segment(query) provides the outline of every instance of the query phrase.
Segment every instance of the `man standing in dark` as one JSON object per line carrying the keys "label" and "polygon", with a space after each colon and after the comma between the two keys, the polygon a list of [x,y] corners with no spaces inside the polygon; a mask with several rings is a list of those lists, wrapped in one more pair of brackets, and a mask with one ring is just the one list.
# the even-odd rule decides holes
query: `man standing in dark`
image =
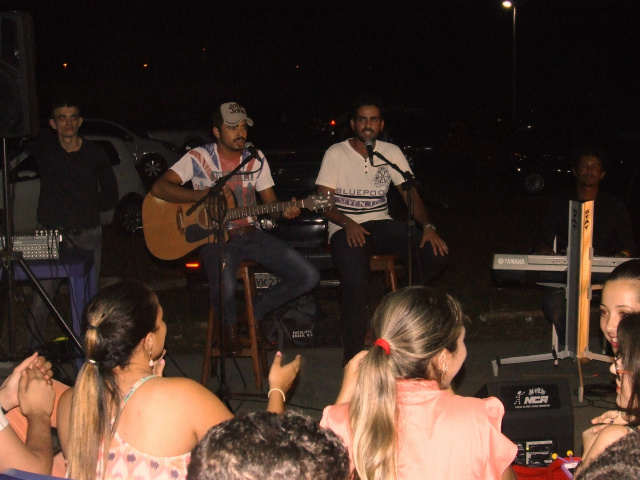
{"label": "man standing in dark", "polygon": [[[587,145],[576,150],[572,156],[573,173],[577,180],[576,187],[560,193],[553,198],[546,213],[541,230],[541,238],[536,253],[547,255],[560,254],[567,255],[568,235],[569,202],[573,200],[583,202],[594,201],[593,247],[595,256],[616,257],[631,257],[635,248],[630,218],[626,208],[620,199],[600,188],[600,182],[606,175],[606,155],[604,151],[595,147]],[[555,326],[559,342],[564,345],[566,336],[566,301],[564,288],[548,288],[543,299],[543,310],[546,316]]]}
{"label": "man standing in dark", "polygon": [[330,193],[335,194],[335,207],[324,212],[329,222],[329,239],[332,258],[338,270],[341,287],[341,313],[345,363],[362,349],[369,321],[366,315],[367,298],[369,287],[371,254],[396,253],[406,264],[408,260],[407,224],[392,219],[388,212],[387,193],[392,183],[396,186],[406,204],[409,192],[413,199],[411,215],[423,227],[412,232],[412,279],[414,284],[428,284],[439,276],[446,266],[448,259],[448,248],[431,221],[425,206],[414,186],[408,192],[400,186],[406,181],[402,175],[374,156],[373,165],[368,154],[367,145],[396,165],[404,172],[412,172],[403,152],[397,146],[377,139],[384,126],[383,114],[380,102],[375,99],[363,99],[357,103],[352,113],[351,126],[354,136],[329,148],[325,154],[316,182],[318,191],[323,194]]}
{"label": "man standing in dark", "polygon": [[[94,264],[94,280],[97,287],[100,276],[102,245],[101,212],[113,209],[118,202],[118,188],[116,178],[106,153],[102,148],[79,136],[79,129],[83,121],[79,106],[74,101],[62,100],[53,104],[49,124],[54,132],[44,132],[34,145],[35,159],[38,167],[41,185],[37,211],[37,221],[43,229],[58,229],[73,246],[93,252]],[[45,304],[36,294],[31,310],[34,319],[30,319],[37,332],[43,333],[47,317]],[[53,296],[61,280],[49,280],[41,282],[49,296]],[[35,340],[32,335],[27,348],[32,348],[36,346]]]}

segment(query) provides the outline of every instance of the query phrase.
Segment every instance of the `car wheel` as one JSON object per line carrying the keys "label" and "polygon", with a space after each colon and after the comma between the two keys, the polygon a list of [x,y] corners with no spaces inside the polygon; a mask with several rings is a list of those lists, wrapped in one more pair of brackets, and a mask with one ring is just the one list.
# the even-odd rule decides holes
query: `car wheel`
{"label": "car wheel", "polygon": [[130,193],[120,200],[116,208],[114,215],[113,222],[121,233],[131,234],[135,232],[138,228],[142,227],[142,214],[141,212],[143,199],[141,195],[134,193]]}
{"label": "car wheel", "polygon": [[534,172],[526,175],[524,180],[524,184],[525,190],[529,193],[533,194],[537,194],[541,192],[544,188],[546,183],[543,175],[539,173]]}
{"label": "car wheel", "polygon": [[140,167],[141,174],[143,179],[147,179],[154,180],[161,176],[164,172],[165,173],[168,167],[167,163],[165,159],[159,156],[152,155],[143,158]]}
{"label": "car wheel", "polygon": [[203,139],[197,136],[191,136],[193,137],[188,137],[183,143],[181,147],[181,152],[185,153],[195,148],[203,145],[208,142]]}

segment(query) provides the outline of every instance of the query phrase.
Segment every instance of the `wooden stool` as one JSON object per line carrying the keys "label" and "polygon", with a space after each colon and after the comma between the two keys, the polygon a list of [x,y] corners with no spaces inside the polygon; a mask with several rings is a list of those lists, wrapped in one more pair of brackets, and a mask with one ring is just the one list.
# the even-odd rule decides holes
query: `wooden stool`
{"label": "wooden stool", "polygon": [[395,262],[398,258],[398,256],[394,254],[379,254],[370,256],[370,267],[371,271],[384,271],[386,287],[391,289],[392,293],[397,290],[397,277],[395,269]]}
{"label": "wooden stool", "polygon": [[[379,254],[370,256],[370,267],[371,271],[384,271],[385,279],[385,285],[394,293],[397,289],[397,277],[395,269],[395,262],[398,258],[398,256],[394,254]],[[364,346],[371,346],[373,341],[371,328],[368,328],[364,341]]]}
{"label": "wooden stool", "polygon": [[[266,353],[264,347],[258,344],[253,307],[253,299],[256,295],[256,286],[254,274],[254,268],[257,264],[252,261],[243,261],[237,272],[237,278],[242,279],[245,299],[248,337],[240,337],[243,347],[241,353],[235,357],[252,357],[255,385],[258,390],[262,390],[263,379],[268,371]],[[214,335],[219,337],[218,317],[210,306],[204,357],[203,362],[201,383],[206,387],[210,372],[210,364],[211,358],[220,357],[220,340],[217,347],[212,346]]]}

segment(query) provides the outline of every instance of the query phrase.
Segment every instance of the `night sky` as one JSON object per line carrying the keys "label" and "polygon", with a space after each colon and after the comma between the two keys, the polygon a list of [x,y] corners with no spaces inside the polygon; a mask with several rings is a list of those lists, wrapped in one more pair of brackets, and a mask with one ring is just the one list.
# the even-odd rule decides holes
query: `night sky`
{"label": "night sky", "polygon": [[[315,1],[284,2],[276,0],[251,2],[104,0],[44,0],[40,1],[0,1],[0,10],[31,11],[34,21],[38,91],[41,110],[46,113],[50,99],[61,92],[73,91],[91,116],[101,116],[144,127],[207,123],[214,105],[232,99],[243,103],[254,117],[268,119],[269,115],[330,116],[346,110],[355,96],[365,91],[381,95],[388,104],[407,105],[428,109],[436,117],[449,119],[507,116],[511,113],[512,12],[503,8],[499,0],[464,0],[404,2]],[[530,110],[572,121],[638,124],[640,39],[636,0],[522,0],[517,3],[517,104],[520,115]]]}

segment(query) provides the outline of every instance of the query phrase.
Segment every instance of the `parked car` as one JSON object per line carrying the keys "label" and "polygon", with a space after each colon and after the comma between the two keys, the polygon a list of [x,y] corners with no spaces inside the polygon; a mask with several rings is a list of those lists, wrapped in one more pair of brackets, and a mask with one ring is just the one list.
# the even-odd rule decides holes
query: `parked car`
{"label": "parked car", "polygon": [[510,123],[504,124],[503,128],[495,131],[500,133],[495,136],[496,147],[491,151],[488,161],[490,168],[498,173],[508,185],[514,188],[516,193],[523,193],[535,195],[552,191],[572,183],[573,179],[571,163],[571,155],[574,148],[579,144],[579,140],[567,130],[556,124],[553,119],[535,118],[528,121],[521,120],[517,125]]}
{"label": "parked car", "polygon": [[517,189],[530,194],[538,194],[544,191],[548,191],[551,186],[555,186],[559,184],[566,183],[571,179],[572,173],[570,162],[570,158],[564,152],[560,153],[553,152],[545,153],[527,152],[517,149],[509,154],[507,169],[506,173],[510,182],[513,182]]}
{"label": "parked car", "polygon": [[178,148],[181,155],[183,155],[190,150],[197,147],[216,141],[211,129],[178,129],[174,130],[168,129],[165,130],[160,130],[148,131],[147,134],[151,139],[170,143]]}
{"label": "parked car", "polygon": [[[117,137],[116,138],[91,140],[104,149],[112,165],[118,184],[120,199],[115,209],[102,213],[101,218],[102,225],[111,223],[115,224],[122,232],[131,233],[142,225],[141,206],[146,190],[142,180],[137,172],[135,159],[126,143]],[[13,233],[30,235],[34,233],[37,228],[37,220],[36,213],[40,190],[40,182],[37,165],[33,154],[27,147],[7,164],[10,171],[9,181],[10,191],[10,202],[13,208]],[[2,184],[0,184],[0,195],[4,197]]]}
{"label": "parked car", "polygon": [[266,150],[263,152],[268,161],[278,198],[284,201],[293,197],[300,198],[315,192],[316,187],[315,182],[321,165],[325,150],[321,149],[284,149],[280,150]]}
{"label": "parked car", "polygon": [[149,185],[179,159],[181,155],[179,149],[173,144],[168,142],[150,139],[137,134],[117,123],[108,120],[91,118],[84,118],[79,131],[82,136],[92,141],[101,140],[108,140],[112,138],[117,138],[123,143],[134,157],[136,166],[145,183]]}

